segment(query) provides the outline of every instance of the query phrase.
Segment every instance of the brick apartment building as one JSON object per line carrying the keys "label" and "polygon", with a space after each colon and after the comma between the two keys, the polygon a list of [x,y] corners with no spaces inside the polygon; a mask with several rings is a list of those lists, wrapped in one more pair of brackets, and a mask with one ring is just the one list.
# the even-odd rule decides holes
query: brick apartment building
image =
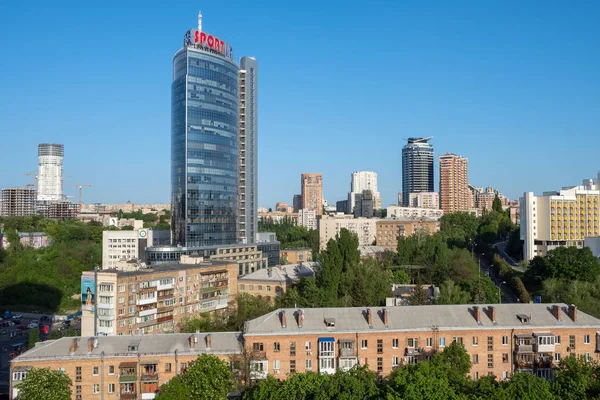
{"label": "brick apartment building", "polygon": [[377,220],[376,224],[376,241],[377,245],[382,247],[386,250],[397,251],[399,237],[408,237],[418,232],[424,232],[431,235],[440,230],[440,223],[438,219],[428,218],[423,217],[419,218],[407,217],[400,217],[400,218]]}
{"label": "brick apartment building", "polygon": [[338,308],[280,309],[247,322],[243,332],[66,338],[44,342],[11,361],[11,394],[15,396],[19,383],[31,367],[62,368],[73,381],[73,399],[117,399],[153,399],[156,388],[185,369],[188,363],[203,353],[210,353],[228,361],[242,354],[250,359],[253,379],[265,378],[269,373],[278,379],[285,379],[289,373],[312,371],[324,374],[348,369],[355,365],[366,365],[381,376],[386,376],[395,368],[423,360],[454,342],[462,343],[469,355],[472,363],[470,374],[474,379],[491,374],[505,380],[516,372],[525,372],[549,379],[553,377],[553,369],[561,359],[570,355],[582,355],[589,359],[600,360],[600,320],[565,304],[502,304],[498,305],[444,305],[379,308]]}
{"label": "brick apartment building", "polygon": [[280,259],[283,260],[281,264],[296,264],[306,262],[312,262],[312,248],[292,248],[290,249],[280,249]]}

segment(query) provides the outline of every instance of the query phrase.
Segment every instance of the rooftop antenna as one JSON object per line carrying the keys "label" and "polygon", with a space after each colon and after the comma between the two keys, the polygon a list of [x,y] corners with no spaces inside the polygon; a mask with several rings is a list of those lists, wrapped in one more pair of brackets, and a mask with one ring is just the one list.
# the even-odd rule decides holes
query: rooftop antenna
{"label": "rooftop antenna", "polygon": [[202,32],[202,15],[201,11],[199,11],[198,16],[198,31]]}

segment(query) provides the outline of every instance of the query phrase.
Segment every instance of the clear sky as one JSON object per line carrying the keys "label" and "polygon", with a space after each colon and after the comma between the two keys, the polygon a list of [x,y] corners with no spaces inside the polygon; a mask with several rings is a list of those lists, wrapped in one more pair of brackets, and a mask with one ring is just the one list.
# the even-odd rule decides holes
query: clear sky
{"label": "clear sky", "polygon": [[[84,202],[169,202],[170,190],[170,90],[173,54],[181,47],[185,30],[195,27],[198,9],[204,13],[204,29],[231,43],[236,58],[255,55],[259,64],[259,204],[272,208],[277,200],[290,202],[300,188],[300,172],[323,172],[325,198],[331,203],[346,197],[352,170],[376,170],[384,205],[394,203],[401,188],[401,148],[409,136],[432,136],[436,155],[436,187],[438,174],[437,157],[447,151],[469,157],[470,182],[478,186],[492,185],[513,198],[527,191],[553,190],[595,176],[600,168],[600,1],[437,1],[197,1],[125,1],[92,2],[70,1],[10,1],[0,5],[0,187],[23,185],[32,181],[24,174],[37,171],[37,144],[45,141],[65,144],[65,183],[92,183],[84,192]],[[77,201],[77,189],[68,186],[67,191]]]}

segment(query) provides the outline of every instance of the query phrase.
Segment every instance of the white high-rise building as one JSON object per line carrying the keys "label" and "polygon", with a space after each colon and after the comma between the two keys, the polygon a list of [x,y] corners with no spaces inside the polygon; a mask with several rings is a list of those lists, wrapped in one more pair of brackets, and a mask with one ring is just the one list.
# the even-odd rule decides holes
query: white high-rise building
{"label": "white high-rise building", "polygon": [[377,173],[370,171],[358,171],[351,174],[351,190],[348,194],[348,208],[347,213],[352,214],[356,204],[356,195],[362,195],[363,191],[370,190],[373,196],[373,209],[381,209],[381,197],[377,187]]}
{"label": "white high-rise building", "polygon": [[38,145],[38,151],[39,169],[37,186],[37,201],[59,201],[63,200],[63,171],[64,145],[60,144],[47,144],[46,143]]}
{"label": "white high-rise building", "polygon": [[585,241],[600,236],[600,224],[598,219],[600,211],[600,172],[597,179],[585,179],[582,185],[571,187],[565,187],[560,191],[544,193],[540,196],[535,196],[533,192],[526,192],[520,200],[520,232],[523,243],[523,258],[529,260],[537,256],[543,256],[550,250],[564,246],[570,246],[583,247]]}

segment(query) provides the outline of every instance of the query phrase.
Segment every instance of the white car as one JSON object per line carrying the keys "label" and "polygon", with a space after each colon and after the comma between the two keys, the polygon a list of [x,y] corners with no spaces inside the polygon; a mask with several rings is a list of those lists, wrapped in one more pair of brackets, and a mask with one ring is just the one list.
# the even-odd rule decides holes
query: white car
{"label": "white car", "polygon": [[10,327],[17,325],[15,323],[11,321],[7,321],[6,324]]}
{"label": "white car", "polygon": [[22,318],[22,314],[16,313],[18,314],[13,314],[12,317],[12,319],[20,319]]}
{"label": "white car", "polygon": [[27,328],[31,329],[36,328],[38,328],[39,324],[37,323],[32,322],[27,325]]}

